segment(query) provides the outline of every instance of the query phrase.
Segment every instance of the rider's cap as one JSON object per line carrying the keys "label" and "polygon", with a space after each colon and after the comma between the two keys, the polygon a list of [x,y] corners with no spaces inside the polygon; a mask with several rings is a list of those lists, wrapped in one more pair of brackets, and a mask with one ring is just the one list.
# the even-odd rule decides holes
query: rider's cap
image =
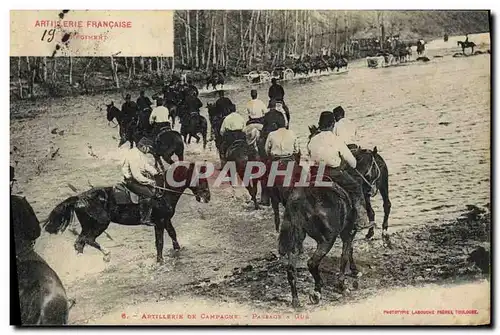
{"label": "rider's cap", "polygon": [[125,97],[126,101],[128,99],[131,99],[131,95],[129,94],[128,93]]}
{"label": "rider's cap", "polygon": [[278,82],[277,81],[277,79],[276,78],[272,78],[271,82],[274,83]]}
{"label": "rider's cap", "polygon": [[257,95],[257,90],[256,89],[252,89],[251,91],[251,95]]}
{"label": "rider's cap", "polygon": [[333,113],[335,116],[344,115],[345,115],[345,111],[344,110],[341,106],[338,106],[333,109]]}
{"label": "rider's cap", "polygon": [[320,129],[327,128],[333,125],[335,121],[333,113],[329,111],[325,111],[321,113],[318,124]]}

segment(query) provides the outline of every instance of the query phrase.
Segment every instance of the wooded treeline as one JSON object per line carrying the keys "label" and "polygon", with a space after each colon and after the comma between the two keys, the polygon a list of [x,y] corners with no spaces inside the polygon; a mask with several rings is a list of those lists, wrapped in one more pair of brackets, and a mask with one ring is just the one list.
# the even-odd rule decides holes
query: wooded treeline
{"label": "wooded treeline", "polygon": [[189,69],[196,70],[189,75],[195,81],[203,80],[206,72],[214,67],[226,68],[229,74],[241,75],[252,70],[267,70],[282,62],[285,58],[336,52],[349,55],[350,41],[355,38],[377,37],[381,39],[397,33],[404,39],[439,37],[446,33],[450,35],[490,31],[488,11],[335,11],[289,10],[175,10],[174,23],[174,58],[151,57],[10,57],[11,93],[20,98],[46,95],[53,96],[86,93],[126,87],[156,85],[166,79],[176,70]]}

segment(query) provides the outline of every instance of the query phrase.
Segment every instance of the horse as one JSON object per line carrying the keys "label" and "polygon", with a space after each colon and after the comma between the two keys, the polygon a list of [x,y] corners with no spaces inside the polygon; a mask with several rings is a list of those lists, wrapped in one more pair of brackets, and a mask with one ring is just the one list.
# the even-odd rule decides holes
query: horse
{"label": "horse", "polygon": [[179,132],[169,129],[163,129],[157,134],[153,144],[153,148],[152,152],[156,162],[160,165],[161,169],[164,170],[164,167],[161,158],[169,164],[174,164],[174,161],[172,159],[173,154],[175,154],[180,162],[184,160],[184,143],[181,135]]}
{"label": "horse", "polygon": [[207,75],[206,84],[206,89],[208,90],[210,83],[212,86],[214,91],[215,90],[217,85],[221,85],[222,90],[225,82],[226,71],[227,70],[223,69],[222,70],[212,71],[212,72],[208,77]]}
{"label": "horse", "polygon": [[476,44],[474,42],[468,41],[466,42],[462,41],[458,41],[457,44],[459,46],[462,48],[462,52],[465,56],[465,49],[467,48],[471,48],[471,54],[474,54],[474,47],[476,47]]}
{"label": "horse", "polygon": [[199,144],[200,138],[197,134],[201,134],[203,141],[203,149],[206,150],[208,126],[206,118],[201,115],[197,112],[193,112],[185,115],[181,121],[181,134],[184,138],[184,142],[187,144],[191,144],[191,137],[195,138],[197,142],[195,142]]}
{"label": "horse", "polygon": [[[357,163],[356,169],[364,180],[363,188],[365,199],[368,219],[370,227],[365,237],[367,239],[374,237],[375,214],[371,205],[371,197],[374,197],[379,190],[383,201],[384,215],[382,226],[382,236],[388,246],[390,244],[388,232],[388,220],[392,205],[389,198],[389,192],[388,183],[389,177],[387,164],[380,154],[378,154],[378,149],[375,145],[374,150],[362,149],[359,147],[350,149],[356,159]],[[308,127],[310,132],[309,140],[321,131],[317,127],[313,125]],[[354,174],[356,171],[350,171]]]}
{"label": "horse", "polygon": [[419,56],[423,54],[425,50],[425,43],[423,41],[419,40],[418,42],[417,40],[417,55],[419,55]]}
{"label": "horse", "polygon": [[119,128],[120,140],[118,147],[120,147],[127,142],[131,143],[130,144],[130,148],[133,148],[134,144],[138,142],[142,136],[138,134],[138,120],[134,118],[130,119],[125,117],[124,116],[120,109],[115,106],[113,102],[109,103],[111,104],[106,104],[107,110],[107,118],[108,122],[112,122],[115,118],[117,120]]}
{"label": "horse", "polygon": [[220,146],[222,141],[222,137],[220,133],[220,129],[222,125],[224,118],[220,113],[220,112],[215,105],[211,103],[207,103],[208,114],[211,127],[211,139],[213,139],[215,143],[215,145],[220,155]]}
{"label": "horse", "polygon": [[40,224],[31,206],[24,197],[11,195],[11,228],[14,234],[14,244],[16,252],[16,261],[20,309],[21,325],[64,325],[68,323],[69,311],[75,302],[67,298],[65,289],[58,275],[33,249],[36,240],[41,234]]}
{"label": "horse", "polygon": [[339,187],[296,187],[291,190],[286,201],[283,223],[280,228],[278,240],[278,250],[281,257],[286,256],[287,260],[286,268],[288,281],[292,295],[292,304],[295,309],[300,306],[298,297],[296,259],[298,254],[302,252],[304,238],[308,235],[317,242],[317,247],[314,253],[307,263],[308,268],[314,279],[315,285],[314,291],[309,296],[312,303],[317,304],[321,298],[321,291],[323,284],[319,271],[319,265],[321,261],[332,248],[339,234],[343,243],[340,268],[339,287],[342,291],[345,287],[345,269],[349,260],[352,275],[359,276],[359,272],[354,264],[352,243],[356,233],[352,215],[352,204],[348,194]]}
{"label": "horse", "polygon": [[[237,173],[241,180],[244,180],[245,173],[248,161],[256,161],[258,157],[257,151],[253,145],[249,145],[246,140],[242,140],[238,139],[229,145],[226,151],[225,156],[225,162],[234,162],[236,166]],[[259,206],[257,201],[258,179],[251,179],[245,187],[246,187],[251,197],[255,209],[258,210]]]}
{"label": "horse", "polygon": [[[279,203],[286,207],[286,202],[289,195],[292,189],[292,186],[287,186],[282,183],[284,182],[276,182],[277,177],[272,186],[268,188],[268,191],[274,216],[275,229],[279,234],[280,220]],[[294,163],[293,176],[291,180],[292,183],[296,181],[300,178],[301,171],[301,167],[299,166],[300,160],[300,154],[294,156],[283,158],[276,160],[278,162],[278,166],[286,165],[290,163]]]}
{"label": "horse", "polygon": [[[110,252],[95,241],[108,227],[111,221],[122,225],[133,226],[140,225],[140,213],[137,201],[132,200],[129,192],[122,185],[103,187],[94,187],[87,191],[68,198],[56,206],[51,212],[47,220],[44,224],[44,228],[48,233],[55,234],[62,232],[68,227],[75,213],[82,228],[81,232],[75,242],[74,247],[77,253],[82,253],[85,245],[91,246],[102,252],[104,261],[110,261]],[[206,173],[203,165],[198,172],[195,164],[186,162],[177,166],[172,166],[166,171],[155,176],[156,185],[162,185],[164,192],[153,200],[152,218],[155,225],[155,243],[157,254],[157,263],[163,263],[163,234],[165,229],[172,240],[174,250],[180,250],[180,246],[177,240],[176,231],[172,225],[171,220],[175,213],[175,209],[180,197],[188,187],[192,191],[197,201],[208,203],[210,199],[210,190],[206,178],[201,178],[200,173]],[[167,178],[173,168],[173,178],[176,183],[182,183],[182,186],[170,185]],[[172,211],[167,211],[167,203],[171,205]]]}

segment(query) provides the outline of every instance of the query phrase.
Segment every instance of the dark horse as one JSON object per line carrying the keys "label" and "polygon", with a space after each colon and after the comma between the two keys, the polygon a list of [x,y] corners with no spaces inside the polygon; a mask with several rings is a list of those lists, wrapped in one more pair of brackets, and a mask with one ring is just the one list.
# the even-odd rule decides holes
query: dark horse
{"label": "dark horse", "polygon": [[226,69],[221,69],[223,70],[215,70],[207,77],[206,82],[206,86],[207,90],[208,90],[210,83],[215,91],[217,85],[221,85],[221,89],[223,89],[224,83],[225,83]]}
{"label": "dark horse", "polygon": [[174,164],[174,161],[171,159],[174,153],[177,157],[178,161],[184,161],[184,143],[181,134],[178,132],[173,130],[163,129],[156,135],[153,147],[153,156],[155,157],[155,161],[159,164],[162,170],[165,170],[161,159],[162,158],[169,164]]}
{"label": "dark horse", "polygon": [[[225,158],[226,162],[234,162],[236,169],[236,171],[241,180],[245,181],[245,172],[249,161],[256,161],[258,157],[257,151],[254,145],[249,145],[245,139],[238,139],[231,143],[228,147],[226,151]],[[245,186],[249,193],[254,204],[254,209],[260,209],[257,201],[258,179],[252,178]],[[251,171],[252,173],[255,171]]]}
{"label": "dark horse", "polygon": [[125,118],[119,108],[116,107],[112,101],[111,103],[106,105],[107,109],[107,117],[108,123],[116,119],[118,123],[119,129],[120,138],[119,147],[128,141],[130,144],[130,148],[133,148],[134,142],[135,144],[142,138],[142,134],[140,134],[138,124],[138,120],[134,118]]}
{"label": "dark horse", "polygon": [[220,154],[220,146],[222,141],[222,137],[220,133],[220,129],[222,125],[224,119],[223,115],[220,114],[215,104],[209,103],[207,103],[208,114],[211,127],[211,137],[214,141],[216,147],[219,152],[219,156]]}
{"label": "dark horse", "polygon": [[[124,201],[123,196],[118,197],[114,187],[100,187],[91,189],[76,196],[70,197],[55,207],[50,214],[45,226],[46,231],[53,234],[64,231],[68,226],[75,212],[82,228],[81,232],[75,242],[74,246],[78,253],[82,253],[86,244],[94,247],[103,253],[105,262],[110,260],[110,252],[98,244],[96,240],[108,227],[111,222],[131,226],[140,225],[140,217],[139,206],[130,200]],[[172,166],[163,174],[155,176],[157,184],[167,189],[161,196],[154,199],[152,217],[155,224],[155,241],[157,253],[157,263],[163,263],[163,231],[166,230],[172,240],[174,250],[180,249],[175,230],[171,223],[171,219],[175,213],[175,208],[181,196],[188,187],[194,194],[197,201],[210,202],[210,192],[207,180],[200,175],[206,171],[203,166],[198,170],[194,163],[187,163],[177,166]],[[170,186],[166,180],[173,170],[173,178],[176,183],[185,183],[181,186]],[[168,201],[173,211],[164,210]],[[116,200],[121,198],[120,203]]]}
{"label": "dark horse", "polygon": [[181,134],[183,137],[186,144],[191,144],[191,138],[194,137],[199,144],[200,138],[197,134],[201,134],[203,141],[203,149],[206,149],[207,139],[208,126],[207,121],[204,117],[197,112],[183,114],[184,115],[181,120]]}
{"label": "dark horse", "polygon": [[339,187],[296,187],[291,190],[286,203],[283,222],[279,234],[279,254],[287,257],[287,277],[291,290],[293,307],[299,307],[299,302],[297,288],[296,256],[302,252],[304,238],[308,235],[317,242],[317,247],[314,253],[307,263],[308,268],[314,279],[315,285],[314,292],[309,296],[312,303],[319,303],[323,283],[319,271],[319,264],[331,249],[338,235],[342,238],[343,245],[340,268],[339,287],[343,291],[345,280],[345,270],[348,260],[353,277],[360,275],[353,260],[353,251],[352,244],[355,234],[352,214],[352,204],[346,193]]}
{"label": "dark horse", "polygon": [[65,289],[58,275],[33,249],[34,243],[41,233],[40,224],[31,206],[24,197],[11,195],[11,223],[14,236],[14,243],[16,251],[16,259],[21,319],[21,325],[62,325],[67,324],[69,311],[73,303],[68,300]]}
{"label": "dark horse", "polygon": [[463,41],[459,41],[458,40],[457,45],[461,47],[462,49],[463,54],[465,55],[465,49],[467,48],[471,48],[471,54],[475,53],[474,52],[474,48],[476,47],[476,44],[473,42],[469,41],[465,42]]}
{"label": "dark horse", "polygon": [[422,55],[424,53],[425,49],[425,43],[423,43],[419,40],[416,45],[417,45],[417,55]]}
{"label": "dark horse", "polygon": [[[358,148],[350,149],[357,161],[357,170],[363,177],[365,181],[363,185],[368,218],[370,222],[371,227],[365,237],[369,239],[374,236],[375,214],[371,205],[371,197],[374,197],[379,190],[383,201],[384,215],[382,226],[382,236],[386,244],[390,245],[388,230],[388,220],[391,209],[391,203],[389,197],[389,193],[388,182],[389,178],[387,165],[378,152],[377,146],[372,150]],[[309,139],[319,132],[316,126],[309,126],[310,134]],[[355,171],[351,171],[353,175],[357,173]]]}

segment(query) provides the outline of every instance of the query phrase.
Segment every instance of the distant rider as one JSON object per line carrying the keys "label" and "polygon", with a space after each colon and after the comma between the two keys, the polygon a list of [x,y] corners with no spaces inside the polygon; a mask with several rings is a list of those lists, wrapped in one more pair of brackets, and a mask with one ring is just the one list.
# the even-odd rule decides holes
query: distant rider
{"label": "distant rider", "polygon": [[270,101],[268,107],[269,108],[271,108],[270,104],[272,100],[274,100],[278,103],[282,103],[281,104],[286,115],[288,125],[290,121],[290,114],[288,106],[285,104],[284,97],[285,93],[283,87],[277,83],[277,79],[273,78],[271,81],[272,84],[269,89],[268,94]]}
{"label": "distant rider", "polygon": [[137,104],[139,112],[140,111],[142,111],[146,109],[151,108],[152,104],[153,104],[149,98],[150,97],[145,96],[145,92],[142,90],[140,91],[140,95],[137,99]]}
{"label": "distant rider", "polygon": [[257,97],[258,95],[257,90],[253,89],[251,91],[251,96],[252,100],[250,100],[247,104],[246,108],[248,115],[249,120],[247,122],[247,126],[248,124],[257,123],[263,123],[263,119],[265,114],[267,111],[266,105],[259,99]]}
{"label": "distant rider", "polygon": [[224,91],[220,89],[219,93],[219,97],[217,101],[215,103],[215,108],[216,106],[218,113],[216,114],[222,115],[220,116],[225,117],[231,113],[236,111],[236,107],[229,98],[225,97],[224,95]]}
{"label": "distant rider", "polygon": [[335,124],[333,129],[333,133],[337,136],[347,145],[349,149],[353,150],[358,148],[357,141],[357,130],[355,124],[350,120],[345,117],[345,111],[341,106],[337,106],[337,107],[333,109],[333,112],[335,120]]}
{"label": "distant rider", "polygon": [[158,134],[161,129],[165,127],[170,128],[171,126],[169,121],[170,119],[170,115],[169,111],[167,107],[163,106],[163,99],[158,97],[157,102],[157,107],[155,107],[151,113],[149,120],[150,123],[153,127],[153,133]]}

